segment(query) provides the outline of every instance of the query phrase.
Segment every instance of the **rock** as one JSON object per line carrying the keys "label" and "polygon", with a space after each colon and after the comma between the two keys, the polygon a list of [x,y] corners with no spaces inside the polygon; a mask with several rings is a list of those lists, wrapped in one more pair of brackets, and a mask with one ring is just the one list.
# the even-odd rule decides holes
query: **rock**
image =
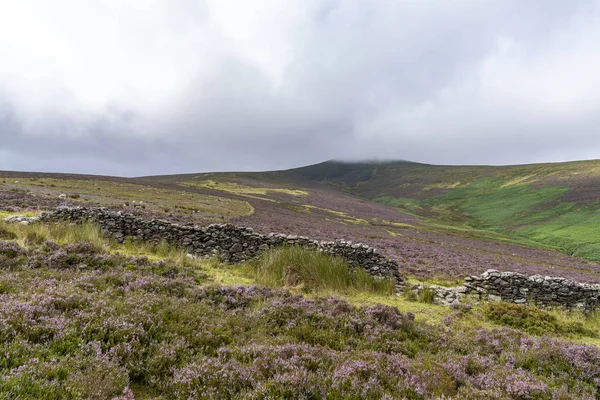
{"label": "rock", "polygon": [[582,284],[565,278],[536,275],[528,277],[522,274],[511,272],[501,272],[494,270],[488,270],[479,277],[472,277],[466,280],[468,290],[479,292],[483,297],[487,296],[489,300],[496,301],[502,300],[522,304],[528,303],[552,306],[559,305],[569,309],[582,309],[589,311],[596,309],[600,306],[600,284]]}
{"label": "rock", "polygon": [[23,215],[15,215],[8,217],[3,220],[8,223],[17,223],[23,225],[28,225],[31,223],[39,221],[39,217],[27,217]]}
{"label": "rock", "polygon": [[235,243],[234,245],[230,247],[229,251],[232,253],[239,253],[243,251],[243,247],[242,244],[239,243]]}
{"label": "rock", "polygon": [[465,286],[457,286],[459,287],[451,288],[458,293],[463,294],[467,293],[468,292],[468,288]]}
{"label": "rock", "polygon": [[502,301],[502,298],[499,296],[493,294],[489,294],[488,296],[488,300],[494,302],[498,302]]}

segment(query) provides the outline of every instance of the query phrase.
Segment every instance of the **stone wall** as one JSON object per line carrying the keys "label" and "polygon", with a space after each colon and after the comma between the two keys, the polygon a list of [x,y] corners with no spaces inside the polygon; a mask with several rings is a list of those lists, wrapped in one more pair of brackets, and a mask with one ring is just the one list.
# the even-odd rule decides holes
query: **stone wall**
{"label": "stone wall", "polygon": [[434,303],[442,305],[454,305],[463,302],[467,299],[477,302],[482,300],[493,301],[501,301],[546,307],[551,306],[558,306],[570,309],[578,309],[588,311],[600,308],[600,284],[588,284],[576,282],[565,278],[536,275],[528,276],[513,272],[505,272],[491,269],[478,276],[466,277],[463,286],[445,287],[437,285],[413,284],[405,286],[405,290],[411,291],[415,297],[421,296],[425,290],[430,291]]}
{"label": "stone wall", "polygon": [[261,251],[283,245],[296,245],[316,249],[323,252],[345,258],[351,267],[362,267],[370,274],[379,278],[395,278],[398,290],[403,287],[404,281],[399,272],[399,268],[396,262],[381,255],[375,249],[363,244],[354,244],[345,240],[327,241],[317,241],[305,237],[271,233],[267,235],[256,233],[251,229],[225,224],[214,224],[204,227],[180,225],[160,220],[145,220],[130,214],[112,211],[102,208],[91,208],[76,207],[72,208],[59,208],[53,212],[41,214],[39,221],[69,221],[80,222],[88,220],[98,223],[104,232],[113,236],[120,242],[126,237],[157,243],[163,240],[170,244],[186,249],[190,254],[201,256],[220,254],[224,260],[232,263],[244,261],[255,256]]}
{"label": "stone wall", "polygon": [[[160,220],[145,220],[130,214],[111,211],[101,208],[76,208],[60,208],[53,212],[43,214],[38,219],[44,221],[70,221],[79,222],[90,220],[98,223],[104,232],[113,236],[120,241],[127,237],[158,243],[163,240],[171,244],[185,249],[193,255],[202,256],[220,254],[223,259],[231,263],[240,262],[252,258],[262,251],[282,245],[297,245],[314,249],[345,258],[351,267],[361,267],[373,276],[383,278],[393,277],[396,281],[398,290],[412,291],[418,295],[425,290],[433,291],[434,303],[449,305],[460,303],[465,299],[501,301],[542,306],[560,306],[570,309],[592,310],[600,308],[600,284],[585,284],[562,278],[537,275],[529,276],[513,272],[502,272],[495,270],[489,270],[479,276],[466,277],[464,285],[451,288],[434,285],[407,285],[405,280],[400,274],[398,263],[384,257],[371,247],[342,240],[332,241],[317,241],[305,237],[277,234],[265,235],[253,232],[251,228],[244,228],[226,224],[215,224],[204,227],[180,225]],[[23,223],[34,222],[27,218],[26,221],[14,221]]]}
{"label": "stone wall", "polygon": [[495,270],[488,270],[480,276],[474,276],[466,278],[464,293],[474,295],[481,299],[486,299],[494,301],[505,301],[520,304],[528,304],[546,306],[560,306],[572,309],[592,310],[600,307],[600,284],[587,284],[577,282],[564,278],[537,275],[529,276],[512,272],[502,272]]}

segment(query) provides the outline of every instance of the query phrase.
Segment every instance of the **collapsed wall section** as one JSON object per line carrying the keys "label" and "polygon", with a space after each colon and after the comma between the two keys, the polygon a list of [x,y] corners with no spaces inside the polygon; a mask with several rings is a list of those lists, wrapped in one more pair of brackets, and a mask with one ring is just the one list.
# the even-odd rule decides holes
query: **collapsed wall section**
{"label": "collapsed wall section", "polygon": [[503,272],[496,270],[488,270],[481,275],[465,278],[465,294],[476,294],[481,298],[485,298],[489,300],[513,302],[519,304],[527,304],[547,306],[560,306],[572,309],[583,309],[588,310],[597,309],[600,305],[600,284],[589,284],[577,282],[564,278],[538,275],[528,276],[513,272]]}

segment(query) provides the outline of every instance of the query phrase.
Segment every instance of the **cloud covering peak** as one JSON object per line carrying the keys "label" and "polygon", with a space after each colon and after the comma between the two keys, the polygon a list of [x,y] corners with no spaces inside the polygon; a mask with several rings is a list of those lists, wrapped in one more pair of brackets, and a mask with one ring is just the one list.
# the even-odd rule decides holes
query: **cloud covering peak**
{"label": "cloud covering peak", "polygon": [[76,0],[0,1],[0,169],[83,172],[131,175],[218,170],[280,169],[331,159],[389,158],[453,164],[538,162],[600,157],[600,46],[600,1],[436,0],[408,1],[366,0],[106,0],[101,2]]}

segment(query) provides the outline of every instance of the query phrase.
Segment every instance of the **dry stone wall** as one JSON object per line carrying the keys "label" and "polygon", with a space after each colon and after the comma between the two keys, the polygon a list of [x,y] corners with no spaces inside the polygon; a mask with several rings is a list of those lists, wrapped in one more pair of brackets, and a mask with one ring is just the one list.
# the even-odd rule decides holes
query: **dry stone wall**
{"label": "dry stone wall", "polygon": [[228,224],[214,224],[204,227],[180,225],[161,220],[145,220],[131,214],[112,211],[102,208],[91,208],[76,207],[72,208],[58,208],[53,212],[41,214],[39,221],[67,221],[80,222],[88,220],[98,223],[104,232],[113,236],[120,242],[126,237],[157,243],[163,240],[178,247],[184,248],[193,255],[202,256],[220,254],[224,260],[233,263],[239,262],[252,258],[262,251],[282,245],[296,245],[316,249],[323,252],[345,258],[351,267],[362,267],[370,274],[379,278],[393,278],[397,283],[397,288],[401,289],[405,282],[400,274],[398,265],[395,261],[384,257],[371,247],[342,240],[330,241],[317,241],[305,237],[272,233],[268,235],[257,233],[250,228],[239,227]]}
{"label": "dry stone wall", "polygon": [[505,272],[491,269],[478,276],[466,277],[463,285],[454,287],[445,287],[437,285],[415,284],[405,286],[405,290],[412,292],[416,296],[422,296],[424,291],[430,291],[434,303],[442,305],[456,305],[468,299],[472,301],[501,301],[546,307],[553,306],[590,311],[600,308],[600,284],[589,284],[577,282],[564,278],[537,275],[529,276],[513,272]]}
{"label": "dry stone wall", "polygon": [[434,302],[447,305],[462,303],[466,299],[501,301],[542,306],[560,306],[570,309],[580,309],[588,311],[600,308],[600,284],[588,284],[576,282],[565,278],[536,275],[528,276],[518,273],[489,270],[479,276],[466,277],[464,285],[451,288],[434,285],[408,285],[400,273],[398,264],[393,260],[384,257],[371,247],[342,240],[330,241],[317,241],[305,237],[272,233],[268,235],[257,233],[251,229],[225,224],[215,224],[204,227],[180,225],[160,220],[145,220],[130,214],[111,211],[104,208],[76,208],[60,208],[53,212],[43,214],[38,218],[13,217],[13,222],[26,223],[40,221],[70,221],[79,222],[90,220],[99,224],[104,232],[121,241],[126,237],[157,243],[164,240],[171,244],[185,249],[193,255],[202,256],[220,254],[224,260],[234,263],[250,259],[262,251],[282,245],[297,245],[314,249],[345,258],[351,267],[361,267],[375,277],[396,279],[398,290],[412,291],[418,295],[425,290],[432,290]]}
{"label": "dry stone wall", "polygon": [[467,278],[462,292],[468,295],[475,295],[479,298],[498,301],[505,301],[520,304],[529,304],[547,306],[560,306],[572,309],[594,310],[600,306],[600,284],[589,284],[576,282],[565,278],[538,275],[528,276],[513,272],[503,272],[496,270],[488,270],[481,275]]}

